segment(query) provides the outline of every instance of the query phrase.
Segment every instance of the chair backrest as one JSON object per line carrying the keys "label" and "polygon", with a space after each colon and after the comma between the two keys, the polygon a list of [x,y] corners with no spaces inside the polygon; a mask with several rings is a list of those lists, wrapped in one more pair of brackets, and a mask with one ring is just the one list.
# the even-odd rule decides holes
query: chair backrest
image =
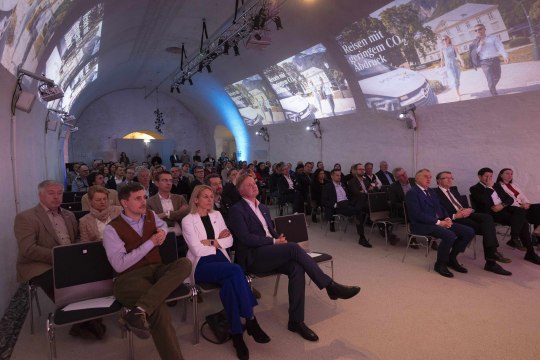
{"label": "chair backrest", "polygon": [[86,210],[82,210],[80,211],[72,211],[75,216],[77,221],[79,221],[81,218],[91,212]]}
{"label": "chair backrest", "polygon": [[62,201],[63,203],[80,202],[82,197],[87,193],[85,192],[74,192],[67,191],[63,192],[63,199]]}
{"label": "chair backrest", "polygon": [[177,245],[176,236],[174,232],[168,232],[166,236],[165,240],[161,246],[159,247],[159,251],[161,258],[163,264],[168,264],[178,259],[178,252]]}
{"label": "chair backrest", "polygon": [[471,207],[476,210],[477,210],[477,204],[476,204],[472,195],[469,195],[470,203]]}
{"label": "chair backrest", "polygon": [[388,190],[390,186],[391,185],[382,185],[380,191],[383,192],[388,192]]}
{"label": "chair backrest", "polygon": [[470,208],[471,207],[469,203],[469,201],[467,195],[461,195],[460,198],[461,202],[466,205],[467,208]]}
{"label": "chair backrest", "polygon": [[52,251],[53,261],[53,271],[55,303],[60,306],[79,301],[100,297],[109,296],[113,294],[113,280],[114,272],[109,262],[104,248],[101,241],[96,242],[88,242],[72,244],[54,247]]}
{"label": "chair backrest", "polygon": [[73,211],[81,211],[82,209],[82,204],[79,202],[72,202],[70,203],[61,203],[61,207],[68,210]]}
{"label": "chair backrest", "polygon": [[376,221],[384,218],[388,218],[390,215],[390,207],[387,192],[377,192],[375,193],[368,193],[368,202],[370,217],[371,221]]}
{"label": "chair backrest", "polygon": [[303,248],[307,251],[309,251],[309,247],[308,243],[309,239],[306,220],[304,213],[295,214],[277,217],[274,220],[276,231],[279,234],[283,233],[288,242],[296,242]]}

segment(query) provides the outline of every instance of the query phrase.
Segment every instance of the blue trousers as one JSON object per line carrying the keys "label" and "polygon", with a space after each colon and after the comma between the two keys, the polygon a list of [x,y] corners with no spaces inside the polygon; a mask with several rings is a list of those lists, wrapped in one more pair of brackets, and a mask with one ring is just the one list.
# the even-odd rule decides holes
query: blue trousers
{"label": "blue trousers", "polygon": [[240,316],[250,320],[253,316],[253,308],[257,303],[247,282],[244,272],[240,266],[229,262],[227,258],[218,250],[217,254],[203,257],[199,261],[196,268],[194,276],[196,283],[210,283],[220,285],[220,297],[226,313],[231,329],[231,334],[242,334],[243,329]]}

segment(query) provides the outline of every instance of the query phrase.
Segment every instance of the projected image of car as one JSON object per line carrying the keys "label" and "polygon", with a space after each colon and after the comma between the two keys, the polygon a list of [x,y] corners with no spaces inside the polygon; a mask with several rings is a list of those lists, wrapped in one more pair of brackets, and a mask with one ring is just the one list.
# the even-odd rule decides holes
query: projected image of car
{"label": "projected image of car", "polygon": [[246,125],[251,126],[257,125],[261,123],[263,119],[262,115],[256,110],[252,107],[245,107],[243,108],[239,108],[239,112],[243,119],[246,124]]}
{"label": "projected image of car", "polygon": [[250,106],[246,106],[244,102],[234,98],[234,102],[243,120],[247,126],[254,126],[262,123],[263,118],[261,114],[257,110]]}
{"label": "projected image of car", "polygon": [[397,68],[389,65],[377,63],[373,60],[363,58],[359,59],[355,56],[354,60],[349,59],[356,69],[362,68],[356,73],[368,107],[375,110],[391,111],[400,109],[413,103],[418,106],[438,104],[437,98],[426,78],[420,73],[404,68]]}
{"label": "projected image of car", "polygon": [[298,95],[293,95],[290,91],[285,88],[281,87],[274,87],[274,91],[275,90],[286,118],[288,120],[292,122],[299,122],[305,120],[313,120],[315,116],[311,109],[310,103],[305,99]]}

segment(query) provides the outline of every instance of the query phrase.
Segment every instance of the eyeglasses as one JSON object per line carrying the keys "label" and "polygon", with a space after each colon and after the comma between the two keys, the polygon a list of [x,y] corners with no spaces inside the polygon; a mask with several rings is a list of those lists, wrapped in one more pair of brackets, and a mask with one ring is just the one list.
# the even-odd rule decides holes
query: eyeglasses
{"label": "eyeglasses", "polygon": [[478,28],[473,30],[475,31],[473,32],[478,32],[482,30],[485,30],[485,28]]}
{"label": "eyeglasses", "polygon": [[443,177],[438,180],[448,180],[446,179],[454,180],[454,178],[452,177]]}

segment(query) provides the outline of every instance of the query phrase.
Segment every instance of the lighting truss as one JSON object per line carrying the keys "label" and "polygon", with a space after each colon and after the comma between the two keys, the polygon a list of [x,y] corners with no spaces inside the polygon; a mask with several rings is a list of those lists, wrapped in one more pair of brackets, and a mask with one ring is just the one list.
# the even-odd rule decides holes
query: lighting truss
{"label": "lighting truss", "polygon": [[[238,53],[238,44],[249,37],[254,30],[259,30],[256,19],[259,19],[261,13],[266,14],[265,22],[274,21],[278,29],[281,28],[281,21],[278,15],[277,7],[273,5],[275,1],[267,0],[255,0],[244,5],[245,10],[239,9],[240,13],[236,16],[234,21],[223,30],[218,32],[201,44],[199,52],[190,58],[186,58],[187,62],[184,62],[184,53],[182,57],[181,65],[174,75],[171,87],[175,89],[184,84],[187,79],[191,85],[192,83],[191,78],[198,72],[205,68],[210,71],[210,63],[223,54],[228,54],[230,48],[234,49],[236,56]],[[204,19],[203,21],[203,35],[205,28]]]}

